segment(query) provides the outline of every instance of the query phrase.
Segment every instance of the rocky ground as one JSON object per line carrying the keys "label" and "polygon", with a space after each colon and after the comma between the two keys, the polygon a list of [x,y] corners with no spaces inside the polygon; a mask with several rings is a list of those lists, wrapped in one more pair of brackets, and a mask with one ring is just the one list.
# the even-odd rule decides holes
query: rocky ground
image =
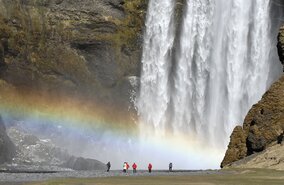
{"label": "rocky ground", "polygon": [[269,169],[284,170],[284,145],[282,144],[278,144],[268,148],[262,152],[258,153],[256,153],[250,156],[238,161],[231,164],[230,167],[231,168],[241,168],[245,169],[250,168],[260,168]]}

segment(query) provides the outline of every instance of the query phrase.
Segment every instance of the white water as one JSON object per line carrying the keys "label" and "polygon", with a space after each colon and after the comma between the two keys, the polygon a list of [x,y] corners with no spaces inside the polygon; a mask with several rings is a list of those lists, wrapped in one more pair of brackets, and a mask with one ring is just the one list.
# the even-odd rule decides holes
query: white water
{"label": "white water", "polygon": [[[166,153],[161,154],[158,149],[150,152],[158,156],[165,155],[159,160],[166,160],[167,156],[173,156],[185,163],[179,167],[186,168],[194,168],[194,166],[186,166],[186,164],[194,164],[194,150],[198,151],[195,156],[208,156],[207,149],[202,149],[205,145],[223,152],[212,154],[214,159],[221,160],[232,130],[237,124],[242,124],[244,117],[252,105],[258,101],[269,86],[268,82],[271,78],[276,79],[281,70],[277,72],[271,72],[272,68],[270,57],[270,53],[275,47],[270,38],[270,20],[269,13],[270,0],[187,0],[184,10],[183,20],[175,54],[172,51],[176,34],[174,24],[174,0],[150,0],[149,8],[147,16],[146,29],[144,40],[140,94],[137,105],[140,121],[142,142],[162,140],[169,143],[170,138],[186,136],[188,145],[182,146],[191,151],[180,156]],[[203,167],[218,167],[221,161],[216,161],[210,164],[206,161],[200,161]],[[197,141],[201,143],[197,146],[191,144]]]}
{"label": "white water", "polygon": [[139,111],[141,116],[141,119],[158,129],[163,130],[165,129],[166,113],[170,95],[169,88],[169,72],[171,65],[171,50],[173,46],[175,34],[173,22],[174,5],[174,1],[170,0],[164,0],[162,1],[150,1],[149,6],[148,15],[146,25],[147,29],[145,35],[144,43],[143,62],[143,76],[141,79],[141,84],[145,84],[141,92],[141,96],[146,101],[140,101]]}

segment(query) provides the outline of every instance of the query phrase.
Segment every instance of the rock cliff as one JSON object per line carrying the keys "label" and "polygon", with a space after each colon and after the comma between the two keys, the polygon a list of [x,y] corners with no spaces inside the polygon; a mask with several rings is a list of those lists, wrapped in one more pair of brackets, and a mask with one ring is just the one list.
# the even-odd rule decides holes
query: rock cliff
{"label": "rock cliff", "polygon": [[70,96],[83,97],[102,102],[106,104],[127,107],[129,96],[129,90],[131,85],[128,78],[131,76],[138,76],[140,69],[140,62],[142,34],[147,0],[87,0],[83,1],[75,0],[44,0],[40,1],[34,0],[0,0],[0,78],[10,84],[14,86],[22,92],[36,91],[37,93],[46,92],[51,95],[62,96]]}
{"label": "rock cliff", "polygon": [[20,127],[16,125],[7,129],[7,133],[10,138],[15,145],[11,145],[11,143],[8,143],[16,149],[16,155],[9,155],[9,157],[13,156],[13,164],[17,164],[16,166],[8,164],[0,166],[5,169],[18,170],[43,170],[50,171],[48,170],[63,171],[72,169],[75,170],[105,170],[106,165],[101,162],[94,159],[89,159],[81,157],[76,157],[69,154],[66,149],[62,148],[58,146],[50,139],[41,139],[25,130],[17,127]]}
{"label": "rock cliff", "polygon": [[[140,59],[142,47],[142,35],[147,4],[147,0],[39,0],[0,0],[0,95],[1,113],[11,110],[23,101],[19,98],[26,99],[26,108],[30,104],[32,108],[37,109],[35,104],[37,97],[43,99],[47,95],[45,103],[39,104],[48,106],[51,97],[57,100],[67,97],[76,99],[79,105],[85,102],[95,105],[103,105],[102,107],[113,107],[119,111],[128,111],[130,94],[133,87],[133,76],[139,76],[140,68]],[[4,125],[0,118],[0,163],[11,159],[15,151],[14,146],[6,134]],[[4,106],[15,103],[8,108]],[[107,109],[108,116],[111,110]],[[16,102],[15,97],[19,97]]]}
{"label": "rock cliff", "polygon": [[[283,137],[284,125],[284,100],[283,96],[284,88],[284,76],[283,76],[276,82],[275,82],[258,103],[254,105],[247,115],[243,123],[243,127],[239,126],[235,128],[230,138],[231,138],[229,145],[224,158],[221,164],[221,167],[224,167],[233,163],[248,156],[261,152],[270,147],[282,142]],[[280,30],[278,38],[278,51],[280,59],[283,65],[284,59],[284,30],[283,26]]]}
{"label": "rock cliff", "polygon": [[16,150],[14,145],[6,133],[6,129],[2,119],[0,115],[0,164],[7,162],[10,162],[15,155],[16,154]]}

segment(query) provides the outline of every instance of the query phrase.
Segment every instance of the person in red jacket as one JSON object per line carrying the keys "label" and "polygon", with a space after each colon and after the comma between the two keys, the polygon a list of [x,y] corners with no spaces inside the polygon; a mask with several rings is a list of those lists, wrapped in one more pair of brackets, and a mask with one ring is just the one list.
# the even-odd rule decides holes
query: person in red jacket
{"label": "person in red jacket", "polygon": [[133,169],[133,173],[136,173],[137,171],[137,167],[136,163],[133,163],[132,167]]}
{"label": "person in red jacket", "polygon": [[128,163],[126,163],[126,168],[128,172],[129,167],[130,167]]}
{"label": "person in red jacket", "polygon": [[153,164],[149,163],[148,168],[149,173],[153,172],[152,171],[152,165]]}

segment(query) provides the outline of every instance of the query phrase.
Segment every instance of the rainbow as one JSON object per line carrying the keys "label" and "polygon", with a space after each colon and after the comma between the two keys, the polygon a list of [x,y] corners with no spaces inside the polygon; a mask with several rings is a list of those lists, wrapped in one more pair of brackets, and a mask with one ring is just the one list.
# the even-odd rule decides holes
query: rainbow
{"label": "rainbow", "polygon": [[87,100],[77,99],[73,97],[62,97],[64,96],[56,97],[50,96],[45,93],[41,93],[33,91],[29,91],[29,93],[21,93],[13,89],[5,89],[1,90],[0,97],[0,114],[5,114],[10,115],[14,117],[21,118],[36,118],[40,120],[48,120],[55,123],[61,122],[64,126],[69,127],[82,127],[92,129],[92,128],[114,130],[121,132],[127,129],[128,130],[134,131],[136,126],[133,124],[133,120],[128,117],[129,113],[117,110],[113,107],[108,107],[101,104],[96,103],[93,101],[91,102]]}
{"label": "rainbow", "polygon": [[[145,124],[137,124],[137,121],[132,119],[129,112],[118,111],[117,108],[100,104],[93,101],[92,102],[72,97],[56,97],[33,91],[27,93],[19,92],[13,88],[3,88],[0,94],[0,114],[9,116],[19,120],[26,120],[36,127],[40,122],[45,122],[54,126],[59,125],[73,132],[81,133],[85,132],[89,135],[102,135],[103,132],[108,134],[100,141],[103,149],[96,150],[95,147],[87,147],[80,149],[80,155],[87,157],[94,157],[105,162],[109,160],[116,161],[112,163],[115,168],[119,168],[124,161],[134,161],[145,165],[149,160],[156,166],[160,168],[167,168],[167,163],[171,161],[180,168],[200,169],[209,168],[218,168],[224,151],[205,145],[194,136],[182,135],[174,136],[171,131],[161,132],[150,127],[145,126]],[[105,152],[101,152],[104,148]],[[148,135],[143,134],[148,132]],[[204,160],[205,156],[208,159]]]}

